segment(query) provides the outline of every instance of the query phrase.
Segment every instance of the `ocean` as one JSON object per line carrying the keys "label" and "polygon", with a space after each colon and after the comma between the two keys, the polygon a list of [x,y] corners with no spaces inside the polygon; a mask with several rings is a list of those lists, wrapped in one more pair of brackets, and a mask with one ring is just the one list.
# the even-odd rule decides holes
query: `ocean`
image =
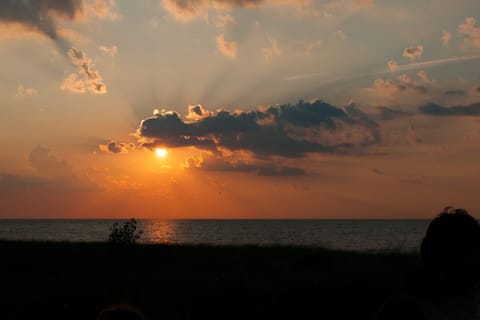
{"label": "ocean", "polygon": [[[232,245],[278,245],[315,246],[346,250],[363,251],[377,251],[394,250],[408,252],[417,252],[428,226],[430,220],[138,220],[138,229],[144,231],[139,241],[145,243]],[[0,220],[0,239],[13,240],[27,240],[89,242],[106,241],[110,228],[114,222],[123,220]]]}

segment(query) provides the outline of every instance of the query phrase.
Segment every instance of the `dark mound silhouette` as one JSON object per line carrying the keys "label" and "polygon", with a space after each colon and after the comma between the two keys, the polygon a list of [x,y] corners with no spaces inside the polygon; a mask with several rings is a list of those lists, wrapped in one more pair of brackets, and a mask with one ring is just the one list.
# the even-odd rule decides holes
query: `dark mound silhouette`
{"label": "dark mound silhouette", "polygon": [[480,279],[478,271],[480,267],[480,226],[477,220],[469,214],[466,210],[447,207],[430,223],[425,237],[422,242],[420,251],[421,257],[427,268],[433,290],[441,290],[437,293],[459,293],[461,292],[466,293],[470,291],[475,283]]}
{"label": "dark mound silhouette", "polygon": [[421,245],[421,258],[428,263],[435,262],[439,259],[449,258],[459,258],[473,255],[480,254],[480,226],[476,219],[470,215],[466,210],[447,207],[430,223],[425,237]]}

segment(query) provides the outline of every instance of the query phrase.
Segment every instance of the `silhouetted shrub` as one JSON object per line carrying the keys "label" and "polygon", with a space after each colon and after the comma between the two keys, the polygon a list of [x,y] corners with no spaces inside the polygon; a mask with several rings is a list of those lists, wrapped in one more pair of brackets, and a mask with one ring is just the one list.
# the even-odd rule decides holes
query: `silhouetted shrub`
{"label": "silhouetted shrub", "polygon": [[429,225],[426,235],[421,244],[421,256],[424,261],[428,262],[439,259],[457,257],[464,257],[476,254],[480,254],[480,226],[476,219],[470,215],[466,210],[447,207]]}
{"label": "silhouetted shrub", "polygon": [[134,244],[142,236],[143,230],[137,231],[137,222],[135,219],[131,219],[126,221],[122,224],[115,222],[110,229],[110,233],[108,238],[108,242],[112,243],[121,244]]}

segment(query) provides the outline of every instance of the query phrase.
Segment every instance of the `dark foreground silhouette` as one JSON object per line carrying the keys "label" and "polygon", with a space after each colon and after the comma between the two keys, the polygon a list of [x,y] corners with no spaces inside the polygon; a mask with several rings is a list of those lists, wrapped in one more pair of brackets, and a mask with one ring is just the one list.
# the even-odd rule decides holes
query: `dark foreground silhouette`
{"label": "dark foreground silhouette", "polygon": [[396,252],[370,253],[337,251],[320,248],[292,247],[157,245],[135,244],[130,242],[88,243],[22,242],[0,241],[0,319],[97,319],[101,320],[178,319],[370,319],[383,320],[410,319],[471,319],[480,304],[480,292],[478,279],[479,225],[465,210],[448,209],[431,222],[421,247],[421,254]]}
{"label": "dark foreground silhouette", "polygon": [[418,254],[387,253],[383,254],[344,252],[315,248],[243,246],[239,247],[181,246],[173,245],[142,245],[118,246],[105,243],[52,243],[30,242],[0,242],[1,262],[0,266],[1,286],[1,319],[51,319],[136,319],[126,311],[101,315],[101,311],[113,305],[129,305],[140,311],[143,319],[310,319],[314,314],[319,319],[371,319],[389,297],[408,291],[409,283],[409,274],[422,266]]}
{"label": "dark foreground silhouette", "polygon": [[440,293],[450,292],[465,293],[471,292],[480,279],[480,225],[476,219],[470,215],[466,210],[447,207],[430,224],[421,245],[421,257],[426,266],[433,287]]}

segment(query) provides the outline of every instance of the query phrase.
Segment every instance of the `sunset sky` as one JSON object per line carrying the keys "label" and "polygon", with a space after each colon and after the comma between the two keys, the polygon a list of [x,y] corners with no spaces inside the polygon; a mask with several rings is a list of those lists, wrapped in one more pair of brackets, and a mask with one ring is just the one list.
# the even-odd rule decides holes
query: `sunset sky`
{"label": "sunset sky", "polygon": [[0,2],[0,128],[0,218],[97,218],[120,217],[153,218],[430,218],[446,206],[462,207],[478,218],[480,214],[480,2],[476,0],[56,0],[9,0]]}

